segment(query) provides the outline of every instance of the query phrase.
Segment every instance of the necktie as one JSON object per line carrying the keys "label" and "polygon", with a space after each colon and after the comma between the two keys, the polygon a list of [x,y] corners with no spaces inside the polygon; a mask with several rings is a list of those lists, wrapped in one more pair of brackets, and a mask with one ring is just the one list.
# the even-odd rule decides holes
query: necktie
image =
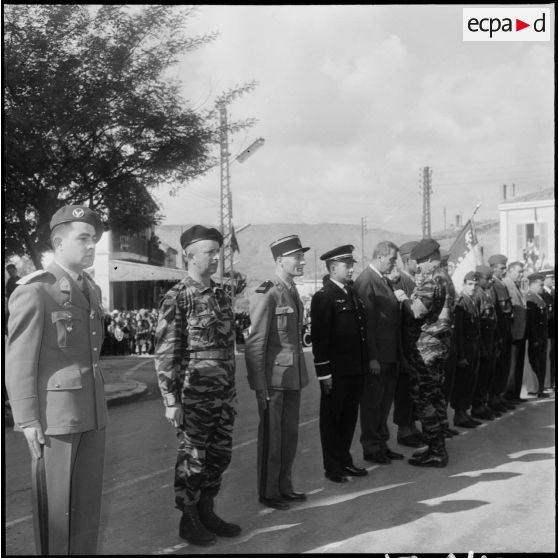
{"label": "necktie", "polygon": [[87,300],[89,301],[89,298],[88,289],[85,283],[84,277],[80,274],[77,279],[77,284]]}
{"label": "necktie", "polygon": [[296,304],[296,307],[298,313],[299,307],[299,297],[297,289],[294,283],[290,286],[289,290]]}

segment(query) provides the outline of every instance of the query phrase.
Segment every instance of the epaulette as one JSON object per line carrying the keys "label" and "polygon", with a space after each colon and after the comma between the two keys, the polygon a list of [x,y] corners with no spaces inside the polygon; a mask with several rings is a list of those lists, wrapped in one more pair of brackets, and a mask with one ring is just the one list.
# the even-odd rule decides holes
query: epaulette
{"label": "epaulette", "polygon": [[49,271],[41,269],[33,272],[25,276],[17,281],[17,284],[22,285],[27,284],[40,277],[44,275],[51,275]]}
{"label": "epaulette", "polygon": [[261,284],[256,290],[257,293],[265,293],[273,286],[273,282],[269,280]]}

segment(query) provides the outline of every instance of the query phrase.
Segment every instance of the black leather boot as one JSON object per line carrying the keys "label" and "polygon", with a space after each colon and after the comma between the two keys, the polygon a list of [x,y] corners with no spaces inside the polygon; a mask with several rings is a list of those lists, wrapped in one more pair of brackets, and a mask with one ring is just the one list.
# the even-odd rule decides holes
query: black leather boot
{"label": "black leather boot", "polygon": [[189,504],[182,507],[182,515],[179,526],[179,534],[181,538],[194,545],[207,546],[215,543],[217,539],[214,533],[208,530],[202,523],[199,518],[197,506],[196,504]]}
{"label": "black leather boot", "polygon": [[226,522],[214,513],[214,502],[212,498],[205,498],[199,500],[197,508],[198,510],[200,520],[204,527],[217,535],[227,537],[235,537],[239,535],[242,529],[238,525]]}

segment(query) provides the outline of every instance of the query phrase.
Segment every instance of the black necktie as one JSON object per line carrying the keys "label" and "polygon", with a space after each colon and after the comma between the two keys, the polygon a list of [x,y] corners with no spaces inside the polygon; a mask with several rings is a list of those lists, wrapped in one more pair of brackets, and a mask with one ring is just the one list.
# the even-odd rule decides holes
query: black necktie
{"label": "black necktie", "polygon": [[85,284],[85,280],[83,276],[84,275],[79,274],[77,280],[77,284],[87,300],[89,303],[89,295],[87,285]]}

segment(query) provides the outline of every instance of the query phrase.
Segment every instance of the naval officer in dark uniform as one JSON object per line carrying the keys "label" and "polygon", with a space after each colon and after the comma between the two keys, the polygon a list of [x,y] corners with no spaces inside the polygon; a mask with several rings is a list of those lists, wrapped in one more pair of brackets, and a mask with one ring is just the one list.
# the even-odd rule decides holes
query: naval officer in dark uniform
{"label": "naval officer in dark uniform", "polygon": [[350,450],[358,417],[359,403],[365,375],[368,369],[364,307],[349,284],[352,278],[354,259],[352,253],[354,245],[343,245],[322,255],[320,259],[325,261],[329,276],[322,289],[315,293],[311,301],[312,347],[316,372],[320,383],[321,394],[320,405],[320,433],[325,474],[328,479],[334,482],[347,482],[347,476],[367,476],[366,469],[355,467],[351,455]]}
{"label": "naval officer in dark uniform", "polygon": [[35,541],[38,555],[96,554],[100,513],[105,444],[106,408],[99,357],[103,339],[103,314],[100,289],[84,270],[93,264],[96,244],[102,235],[103,225],[98,215],[86,206],[64,206],[53,215],[50,224],[54,260],[46,270],[39,270],[21,279],[9,302],[10,315],[8,328],[6,384],[17,430],[22,430],[28,443],[32,460],[32,494]]}

